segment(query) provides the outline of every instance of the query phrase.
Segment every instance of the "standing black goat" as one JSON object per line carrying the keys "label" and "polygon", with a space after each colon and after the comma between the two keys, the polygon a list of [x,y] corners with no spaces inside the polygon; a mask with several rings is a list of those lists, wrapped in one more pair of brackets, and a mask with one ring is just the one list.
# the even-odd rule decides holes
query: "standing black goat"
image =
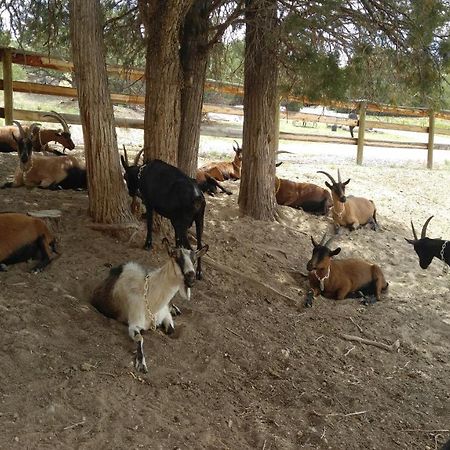
{"label": "standing black goat", "polygon": [[[202,237],[204,222],[204,215],[206,204],[205,198],[196,181],[190,178],[179,169],[163,161],[156,159],[139,166],[138,163],[141,152],[139,152],[132,166],[129,165],[127,154],[124,146],[125,157],[121,155],[121,161],[125,171],[124,176],[130,196],[134,198],[139,195],[145,205],[147,216],[147,235],[144,248],[151,249],[152,243],[152,233],[153,211],[170,220],[175,231],[176,246],[191,249],[187,234],[188,229],[195,221],[196,228],[197,250],[202,249]],[[196,271],[197,279],[202,279],[201,258],[198,258]]]}
{"label": "standing black goat", "polygon": [[434,216],[430,216],[426,221],[423,226],[420,240],[417,236],[412,220],[411,223],[414,239],[409,239],[405,238],[407,242],[413,245],[416,252],[419,257],[419,264],[422,269],[427,269],[434,257],[441,259],[445,263],[450,266],[450,241],[439,239],[431,239],[426,236],[427,227],[429,223]]}

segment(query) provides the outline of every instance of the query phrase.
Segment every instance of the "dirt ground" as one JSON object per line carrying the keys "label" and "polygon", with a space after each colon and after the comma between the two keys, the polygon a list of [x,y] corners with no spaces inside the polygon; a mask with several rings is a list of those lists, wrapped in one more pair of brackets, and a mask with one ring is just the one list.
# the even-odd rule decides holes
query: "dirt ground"
{"label": "dirt ground", "polygon": [[[132,260],[158,268],[166,258],[160,245],[150,253],[143,250],[140,235],[129,245],[89,228],[87,193],[18,189],[0,190],[0,211],[62,210],[63,216],[57,230],[62,256],[40,275],[28,274],[29,264],[16,265],[0,275],[0,449],[76,449],[293,449],[437,449],[450,435],[450,275],[442,276],[443,263],[435,260],[427,271],[420,270],[415,252],[403,237],[411,237],[410,218],[419,230],[425,219],[434,213],[428,234],[432,237],[450,237],[450,172],[445,165],[431,172],[414,165],[390,167],[382,163],[357,168],[350,159],[312,155],[307,152],[286,156],[278,175],[323,185],[324,179],[316,170],[336,171],[338,161],[344,177],[352,177],[347,191],[374,199],[382,231],[361,230],[341,235],[334,243],[342,247],[341,257],[359,256],[381,265],[391,286],[381,302],[367,308],[355,300],[336,301],[320,298],[308,310],[303,306],[307,283],[301,275],[312,252],[310,234],[319,239],[331,226],[331,220],[282,206],[280,222],[264,223],[240,217],[237,205],[239,182],[225,183],[234,195],[208,198],[204,241],[211,247],[204,265],[205,278],[194,286],[191,302],[175,299],[183,314],[176,318],[176,332],[169,337],[158,331],[144,334],[149,374],[137,375],[132,366],[134,346],[124,326],[100,314],[84,301],[80,287],[90,286],[93,280],[106,276],[109,266]],[[399,348],[392,351],[345,340],[343,333],[391,345],[399,340]],[[0,183],[13,173],[17,156],[0,154]],[[230,139],[223,144],[232,155]]]}

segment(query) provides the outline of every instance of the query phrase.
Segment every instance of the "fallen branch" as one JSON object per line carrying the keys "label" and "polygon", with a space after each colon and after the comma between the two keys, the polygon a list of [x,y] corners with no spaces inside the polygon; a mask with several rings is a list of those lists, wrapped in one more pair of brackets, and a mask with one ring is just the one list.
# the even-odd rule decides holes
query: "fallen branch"
{"label": "fallen branch", "polygon": [[365,414],[366,412],[367,414],[368,410],[360,411],[349,413],[330,413],[322,414],[317,412],[313,410],[312,413],[320,417],[335,416],[347,417]]}
{"label": "fallen branch", "polygon": [[257,286],[262,287],[278,296],[283,298],[288,301],[292,305],[297,305],[298,303],[297,301],[266,284],[260,281],[256,280],[250,276],[239,272],[229,267],[223,265],[213,260],[210,257],[206,256],[201,259],[213,268],[217,270],[222,271],[234,277],[238,277],[242,278],[246,280],[250,283]]}
{"label": "fallen branch", "polygon": [[130,222],[130,223],[111,224],[107,224],[93,223],[86,225],[90,228],[100,231],[107,230],[107,231],[114,230],[133,229],[140,229],[140,225],[139,224]]}
{"label": "fallen branch", "polygon": [[366,339],[356,336],[341,334],[340,336],[344,339],[349,341],[358,342],[367,345],[375,346],[377,347],[391,352],[397,350],[400,346],[400,341],[396,340],[393,344],[389,345],[375,341],[367,339]]}
{"label": "fallen branch", "polygon": [[63,430],[67,430],[75,428],[84,424],[86,420],[86,418],[84,417],[82,417],[82,421],[78,422],[68,426],[64,427]]}
{"label": "fallen branch", "polygon": [[351,317],[349,317],[350,321],[357,327],[362,334],[365,334],[361,326],[355,322],[353,318]]}
{"label": "fallen branch", "polygon": [[422,429],[401,429],[400,432],[414,432],[429,433],[446,432],[450,432],[450,429],[436,429],[432,430]]}
{"label": "fallen branch", "polygon": [[226,326],[226,330],[238,337],[242,339],[243,340],[245,340],[242,336],[231,329],[227,327]]}

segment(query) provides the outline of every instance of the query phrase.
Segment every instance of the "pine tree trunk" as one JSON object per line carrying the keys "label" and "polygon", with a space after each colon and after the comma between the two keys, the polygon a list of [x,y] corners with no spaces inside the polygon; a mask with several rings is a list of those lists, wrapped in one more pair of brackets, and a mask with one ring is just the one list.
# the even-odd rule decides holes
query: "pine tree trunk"
{"label": "pine tree trunk", "polygon": [[181,92],[183,80],[179,54],[180,40],[179,36],[181,24],[193,0],[138,0],[146,32],[147,46],[145,75],[146,83],[144,134],[145,160],[158,158],[176,166],[178,162],[178,144],[180,131],[181,113]]}
{"label": "pine tree trunk", "polygon": [[104,223],[118,223],[133,220],[129,207],[129,198],[125,188],[121,171],[114,120],[113,109],[109,91],[105,59],[105,53],[102,30],[102,16],[99,0],[71,0],[70,7],[72,51],[78,90],[78,97],[84,140],[89,196],[89,213],[95,222]]}
{"label": "pine tree trunk", "polygon": [[208,52],[207,53],[209,20],[207,7],[209,2],[205,0],[195,0],[185,19],[182,31],[180,55],[184,81],[181,93],[181,124],[178,149],[178,167],[190,176],[195,178],[197,167],[204,88],[206,75]]}
{"label": "pine tree trunk", "polygon": [[246,0],[246,42],[244,72],[244,114],[243,137],[243,156],[239,202],[241,213],[260,220],[274,220],[276,215],[276,204],[274,184],[275,172],[275,146],[276,112],[278,105],[277,87],[278,71],[276,55],[277,41],[277,0]]}

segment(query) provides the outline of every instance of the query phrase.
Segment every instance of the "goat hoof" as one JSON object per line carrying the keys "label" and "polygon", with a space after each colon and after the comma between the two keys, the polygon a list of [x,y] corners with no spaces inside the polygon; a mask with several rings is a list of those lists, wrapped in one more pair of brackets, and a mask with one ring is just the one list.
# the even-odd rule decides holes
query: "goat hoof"
{"label": "goat hoof", "polygon": [[171,315],[176,315],[174,316],[181,315],[181,310],[175,305],[171,305],[170,310]]}
{"label": "goat hoof", "polygon": [[361,299],[361,304],[366,305],[364,306],[369,306],[375,304],[377,300],[375,296],[364,296],[362,300]]}
{"label": "goat hoof", "polygon": [[175,329],[174,330],[174,326],[170,324],[165,330],[166,335],[171,335],[173,334]]}
{"label": "goat hoof", "polygon": [[0,264],[0,272],[6,272],[7,270],[7,266],[4,264]]}
{"label": "goat hoof", "polygon": [[152,243],[147,243],[144,245],[144,249],[147,250],[151,250],[152,248]]}
{"label": "goat hoof", "polygon": [[202,272],[198,272],[196,275],[196,279],[198,280],[202,280],[203,279],[203,275]]}
{"label": "goat hoof", "polygon": [[136,358],[135,365],[135,369],[139,372],[144,373],[148,373],[148,369],[144,358],[141,362],[137,359]]}

